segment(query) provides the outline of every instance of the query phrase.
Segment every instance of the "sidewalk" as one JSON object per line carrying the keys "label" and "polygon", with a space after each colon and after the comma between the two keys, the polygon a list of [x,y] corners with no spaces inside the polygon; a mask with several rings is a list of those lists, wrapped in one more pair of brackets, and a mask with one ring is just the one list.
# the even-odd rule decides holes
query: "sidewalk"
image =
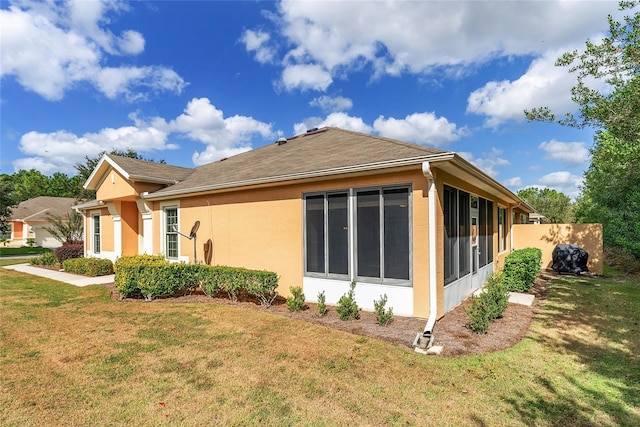
{"label": "sidewalk", "polygon": [[5,266],[4,268],[42,277],[44,277],[77,286],[85,286],[97,284],[105,284],[114,282],[114,275],[91,277],[64,272],[37,267],[25,263]]}

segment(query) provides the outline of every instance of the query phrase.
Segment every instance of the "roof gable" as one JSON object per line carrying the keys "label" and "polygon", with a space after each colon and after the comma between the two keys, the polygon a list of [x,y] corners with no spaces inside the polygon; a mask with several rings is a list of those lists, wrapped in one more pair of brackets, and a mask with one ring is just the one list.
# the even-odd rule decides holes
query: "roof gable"
{"label": "roof gable", "polygon": [[39,196],[22,202],[12,209],[11,219],[23,221],[47,221],[49,215],[63,217],[72,211],[72,206],[77,203],[75,198],[44,196]]}
{"label": "roof gable", "polygon": [[99,186],[101,181],[111,168],[115,169],[121,176],[130,181],[163,184],[174,184],[188,177],[194,169],[171,165],[110,154],[104,154],[98,163],[96,167],[85,183],[84,188],[94,190]]}

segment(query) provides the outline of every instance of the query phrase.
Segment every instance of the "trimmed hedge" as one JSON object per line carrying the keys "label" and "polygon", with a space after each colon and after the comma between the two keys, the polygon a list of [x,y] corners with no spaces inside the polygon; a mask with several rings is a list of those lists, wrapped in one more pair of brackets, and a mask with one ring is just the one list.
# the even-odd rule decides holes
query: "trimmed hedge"
{"label": "trimmed hedge", "polygon": [[112,261],[108,259],[92,258],[72,258],[64,261],[63,264],[63,269],[67,272],[91,276],[101,276],[113,274],[113,265]]}
{"label": "trimmed hedge", "polygon": [[147,268],[157,265],[168,265],[169,263],[162,255],[137,255],[133,256],[122,257],[117,260],[114,266],[115,274],[114,283],[121,296],[125,298],[130,296],[141,295],[139,285],[139,279]]}
{"label": "trimmed hedge", "polygon": [[115,263],[115,286],[123,297],[140,295],[149,301],[160,296],[171,296],[199,288],[206,294],[212,297],[221,291],[226,292],[231,300],[236,301],[240,293],[244,292],[258,299],[263,306],[269,307],[277,296],[278,276],[272,272],[222,266],[209,266],[200,264],[170,263],[161,256],[139,255],[128,257],[122,257]]}
{"label": "trimmed hedge", "polygon": [[540,271],[542,253],[540,249],[536,248],[525,248],[510,253],[505,259],[505,263],[502,271],[504,283],[509,291],[520,292],[528,292],[533,285],[536,278]]}
{"label": "trimmed hedge", "polygon": [[73,243],[66,243],[59,247],[55,249],[55,254],[57,259],[60,264],[63,264],[65,260],[75,258],[80,258],[84,256],[84,242],[75,242]]}

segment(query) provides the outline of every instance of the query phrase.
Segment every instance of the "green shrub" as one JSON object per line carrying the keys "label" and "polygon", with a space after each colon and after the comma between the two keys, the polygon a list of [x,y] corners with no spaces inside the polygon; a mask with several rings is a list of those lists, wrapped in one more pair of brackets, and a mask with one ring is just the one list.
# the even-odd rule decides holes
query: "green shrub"
{"label": "green shrub", "polygon": [[466,313],[469,317],[469,321],[466,325],[474,332],[480,334],[486,334],[489,328],[490,322],[489,316],[488,301],[486,298],[482,298],[483,294],[479,296],[472,296],[472,302],[470,308],[466,310]]}
{"label": "green shrub", "polygon": [[80,258],[84,256],[84,244],[81,242],[76,242],[72,243],[66,243],[59,247],[55,249],[55,254],[57,258],[59,263],[62,265],[65,260],[73,258]]}
{"label": "green shrub", "polygon": [[318,293],[317,300],[318,301],[317,306],[318,312],[320,316],[323,316],[327,313],[328,309],[327,310],[325,291],[322,291]]}
{"label": "green shrub", "polygon": [[359,319],[359,308],[355,300],[355,288],[356,284],[355,281],[351,281],[350,290],[344,295],[339,299],[336,309],[338,313],[341,320],[352,320]]}
{"label": "green shrub", "polygon": [[45,252],[41,255],[37,257],[31,259],[30,263],[33,265],[50,266],[59,266],[60,265],[54,252]]}
{"label": "green shrub", "polygon": [[92,258],[72,258],[64,261],[63,264],[63,269],[68,272],[86,275],[95,277],[96,276],[101,276],[113,274],[113,265],[112,261],[108,259]]}
{"label": "green shrub", "polygon": [[533,285],[536,278],[540,271],[542,253],[540,249],[536,248],[525,248],[510,253],[505,259],[504,267],[502,271],[504,283],[509,291],[520,292],[528,292]]}
{"label": "green shrub", "polygon": [[115,284],[122,297],[140,295],[149,301],[160,296],[169,296],[192,291],[200,288],[206,295],[213,296],[219,291],[225,291],[233,301],[237,301],[239,293],[243,291],[257,298],[263,306],[269,307],[277,296],[278,276],[272,272],[220,266],[213,267],[200,264],[170,263],[161,256],[140,255],[128,257],[121,257],[115,264]]}
{"label": "green shrub", "polygon": [[239,293],[242,289],[244,282],[244,275],[242,270],[240,269],[229,267],[217,267],[218,273],[217,275],[218,285],[220,289],[228,294],[230,301],[237,302]]}
{"label": "green shrub", "polygon": [[392,307],[385,309],[386,304],[388,299],[386,294],[380,296],[380,300],[374,300],[374,309],[376,316],[377,323],[382,326],[386,326],[392,321],[393,317],[393,311]]}
{"label": "green shrub", "polygon": [[145,270],[152,266],[161,265],[168,265],[169,263],[162,255],[136,255],[134,256],[128,256],[119,258],[115,263],[114,268],[115,274],[114,283],[118,291],[124,298],[138,294],[140,294],[139,279]]}
{"label": "green shrub", "polygon": [[292,295],[286,299],[286,304],[290,312],[296,312],[302,310],[304,306],[305,298],[302,287],[297,286],[295,287],[291,287],[290,290]]}
{"label": "green shrub", "polygon": [[266,308],[270,307],[273,302],[278,295],[276,290],[278,286],[278,277],[276,273],[267,271],[242,269],[244,280],[243,289],[250,295],[255,297],[259,300],[262,307]]}
{"label": "green shrub", "polygon": [[484,334],[488,331],[491,321],[497,318],[501,317],[508,304],[509,292],[503,279],[502,275],[494,273],[488,277],[485,284],[486,288],[479,296],[472,296],[472,300],[471,307],[465,311],[469,318],[468,327],[473,331],[480,334]]}

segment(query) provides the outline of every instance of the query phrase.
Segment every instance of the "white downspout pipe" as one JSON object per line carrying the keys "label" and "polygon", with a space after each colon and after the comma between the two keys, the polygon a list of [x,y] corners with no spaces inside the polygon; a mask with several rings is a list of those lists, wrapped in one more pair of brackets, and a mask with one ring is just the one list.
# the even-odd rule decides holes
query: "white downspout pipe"
{"label": "white downspout pipe", "polygon": [[436,187],[434,178],[428,161],[422,162],[422,172],[427,180],[428,186],[428,216],[429,258],[429,296],[430,306],[429,317],[422,333],[417,335],[414,341],[414,347],[417,352],[423,352],[423,349],[431,347],[434,338],[433,334],[433,330],[435,326],[437,314],[437,250],[436,241],[437,237],[436,204]]}

